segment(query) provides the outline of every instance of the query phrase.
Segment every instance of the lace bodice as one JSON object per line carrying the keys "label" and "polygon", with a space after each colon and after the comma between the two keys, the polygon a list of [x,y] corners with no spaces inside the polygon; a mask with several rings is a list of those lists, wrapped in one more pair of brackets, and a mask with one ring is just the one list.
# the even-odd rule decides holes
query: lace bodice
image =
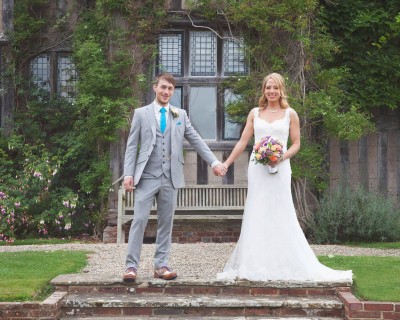
{"label": "lace bodice", "polygon": [[263,119],[259,117],[259,108],[254,108],[254,130],[255,142],[266,136],[271,135],[275,137],[284,144],[285,149],[286,151],[289,133],[290,121],[290,116],[291,108],[287,108],[285,111],[284,117],[280,119],[274,121],[270,123]]}

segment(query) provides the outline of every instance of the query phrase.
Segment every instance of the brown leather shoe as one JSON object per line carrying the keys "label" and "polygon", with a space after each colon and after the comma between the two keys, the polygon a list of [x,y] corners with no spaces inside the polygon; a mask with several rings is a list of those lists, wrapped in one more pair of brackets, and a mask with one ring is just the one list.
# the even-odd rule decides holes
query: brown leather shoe
{"label": "brown leather shoe", "polygon": [[169,269],[168,267],[164,266],[163,267],[157,268],[155,269],[154,274],[154,278],[160,278],[166,280],[172,280],[176,278],[177,278],[177,273]]}
{"label": "brown leather shoe", "polygon": [[123,281],[130,282],[134,282],[136,279],[137,274],[137,270],[133,267],[128,267],[124,273],[123,277]]}

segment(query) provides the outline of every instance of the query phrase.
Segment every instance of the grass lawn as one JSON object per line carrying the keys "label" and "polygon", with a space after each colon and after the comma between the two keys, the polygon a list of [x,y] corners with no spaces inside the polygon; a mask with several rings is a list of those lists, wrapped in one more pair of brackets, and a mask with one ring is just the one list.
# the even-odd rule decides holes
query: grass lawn
{"label": "grass lawn", "polygon": [[59,238],[61,239],[55,238],[43,239],[39,238],[37,239],[33,238],[28,239],[16,240],[12,243],[8,243],[4,241],[0,241],[0,246],[8,246],[29,245],[49,245],[56,244],[77,243],[86,243],[86,242],[90,243],[90,241],[85,241],[77,239],[65,239]]}
{"label": "grass lawn", "polygon": [[319,259],[322,263],[334,269],[349,270],[353,270],[353,293],[361,300],[400,302],[400,257],[382,257],[360,256],[335,256],[331,258],[326,256],[320,256]]}
{"label": "grass lawn", "polygon": [[356,243],[351,242],[353,243],[345,243],[345,245],[352,246],[354,246],[364,248],[386,249],[400,249],[400,242],[380,242],[360,243]]}
{"label": "grass lawn", "polygon": [[61,274],[75,273],[80,271],[87,265],[87,252],[75,251],[56,251],[52,252],[36,251],[25,251],[21,252],[0,252],[0,301],[42,301],[53,291],[49,284],[52,279]]}

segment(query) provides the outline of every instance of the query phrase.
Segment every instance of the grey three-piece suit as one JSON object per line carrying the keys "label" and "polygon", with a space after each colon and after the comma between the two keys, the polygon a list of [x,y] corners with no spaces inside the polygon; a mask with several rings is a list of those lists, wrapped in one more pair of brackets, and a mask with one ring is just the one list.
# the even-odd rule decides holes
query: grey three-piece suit
{"label": "grey three-piece suit", "polygon": [[[131,267],[138,268],[144,233],[150,213],[154,198],[156,196],[158,221],[156,245],[156,251],[154,259],[154,267],[167,266],[171,242],[173,219],[177,196],[177,189],[184,187],[184,180],[183,167],[184,163],[183,152],[184,137],[209,165],[217,160],[209,148],[192,126],[185,110],[169,107],[167,126],[163,135],[155,116],[154,103],[151,104],[135,110],[126,149],[124,168],[124,176],[134,176],[135,191],[134,216],[129,233],[128,248],[126,263],[127,268]],[[172,109],[178,114],[177,118],[173,116]]]}

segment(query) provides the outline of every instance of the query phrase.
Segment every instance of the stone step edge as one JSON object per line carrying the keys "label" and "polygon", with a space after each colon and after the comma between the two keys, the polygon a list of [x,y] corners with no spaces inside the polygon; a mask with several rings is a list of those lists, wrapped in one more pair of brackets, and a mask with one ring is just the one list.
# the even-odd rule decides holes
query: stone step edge
{"label": "stone step edge", "polygon": [[60,292],[64,291],[70,294],[97,294],[107,293],[115,295],[133,294],[140,295],[146,295],[150,294],[162,296],[173,296],[185,294],[185,295],[198,296],[215,296],[226,295],[246,297],[269,296],[281,296],[312,297],[316,296],[333,297],[337,297],[338,293],[344,291],[338,291],[334,288],[288,288],[271,288],[241,287],[230,286],[222,287],[192,286],[173,286],[169,287],[127,286],[122,285],[104,286],[64,286],[60,285],[55,287],[56,292]]}
{"label": "stone step edge", "polygon": [[343,309],[343,304],[338,298],[314,297],[310,298],[266,296],[250,297],[224,296],[212,296],[214,297],[182,295],[172,297],[156,295],[124,295],[102,294],[68,294],[64,299],[62,303],[63,308],[115,308],[129,308],[133,307],[156,308],[231,308],[258,307],[278,308],[327,309]]}
{"label": "stone step edge", "polygon": [[68,274],[60,275],[51,280],[51,284],[55,286],[89,286],[99,286],[120,285],[136,287],[162,287],[185,286],[201,286],[224,287],[228,286],[237,287],[277,288],[336,288],[341,291],[350,291],[352,283],[347,281],[269,281],[254,281],[242,280],[222,281],[214,279],[180,278],[171,281],[167,281],[160,279],[149,278],[137,279],[135,283],[130,284],[123,282],[121,277],[109,275],[101,275],[81,274]]}
{"label": "stone step edge", "polygon": [[152,317],[144,316],[146,317],[141,316],[117,317],[98,317],[100,316],[92,317],[83,317],[85,318],[77,317],[70,317],[66,316],[61,318],[60,320],[93,320],[97,319],[106,320],[149,320],[147,319],[156,320],[177,320],[175,319],[184,320],[345,320],[340,318],[303,317],[289,317],[291,318],[283,317],[270,317],[266,318],[265,316],[261,317],[257,316],[235,316],[213,317],[195,317],[179,316],[179,318],[175,315],[170,317],[166,316],[150,316]]}

